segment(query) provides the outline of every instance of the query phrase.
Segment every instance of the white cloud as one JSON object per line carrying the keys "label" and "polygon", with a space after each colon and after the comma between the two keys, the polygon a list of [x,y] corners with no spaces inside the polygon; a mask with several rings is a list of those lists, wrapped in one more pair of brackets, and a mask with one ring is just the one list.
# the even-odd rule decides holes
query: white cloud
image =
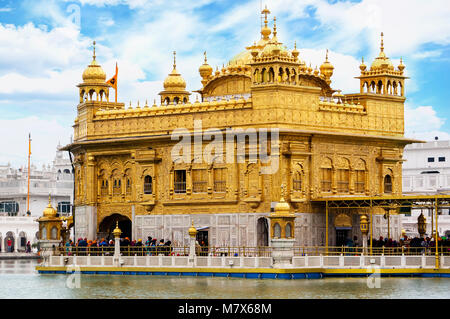
{"label": "white cloud", "polygon": [[[97,59],[109,77],[113,75],[116,60],[119,66],[119,100],[128,105],[130,99],[134,107],[139,99],[141,107],[147,98],[149,104],[159,100],[158,92],[163,89],[162,82],[172,68],[172,51],[177,50],[177,68],[186,80],[188,90],[196,90],[201,86],[198,68],[203,62],[203,50],[208,51],[208,61],[211,66],[219,68],[231,58],[259,38],[259,11],[260,1],[254,0],[236,5],[211,19],[206,19],[194,9],[214,1],[208,0],[192,1],[134,0],[79,0],[80,5],[111,6],[121,4],[140,11],[130,19],[129,23],[109,32],[106,28],[102,37],[97,35]],[[359,3],[345,2],[331,3],[325,0],[279,0],[266,2],[272,13],[270,20],[277,15],[278,38],[291,49],[296,39],[300,52],[300,58],[313,67],[322,65],[325,57],[325,48],[330,48],[329,61],[335,66],[332,87],[348,93],[359,92],[359,81],[353,78],[359,75],[359,57],[354,57],[368,45],[372,56],[365,56],[366,64],[370,64],[373,57],[379,53],[379,31],[385,31],[385,47],[395,66],[399,61],[398,56],[403,55],[408,75],[414,78],[416,67],[407,63],[407,58],[422,59],[438,56],[439,50],[418,50],[424,43],[450,44],[450,24],[447,20],[450,10],[445,0],[416,1],[406,0],[364,0]],[[45,1],[30,8],[35,16],[50,18],[53,23],[48,28],[37,26],[31,23],[21,26],[0,24],[0,92],[8,101],[0,101],[0,106],[15,105],[19,99],[26,99],[34,95],[44,96],[50,101],[63,98],[67,101],[73,101],[73,109],[78,101],[76,84],[81,83],[81,74],[91,59],[91,39],[81,33],[68,12],[51,1]],[[406,107],[405,112],[406,133],[425,137],[440,131],[444,123],[432,107],[423,106],[418,108]],[[312,15],[317,19],[321,38],[303,36],[302,31],[290,25]],[[19,120],[8,120],[5,124],[12,129],[28,125],[28,118]],[[106,15],[100,16],[98,23],[106,27],[116,23],[105,10]],[[53,158],[55,141],[49,139],[51,151],[47,155],[49,159]],[[408,92],[419,89],[414,81],[408,81]],[[10,141],[1,141],[0,147],[7,150],[10,146]],[[34,122],[47,127],[53,124],[38,119]],[[69,123],[65,128],[68,133],[60,133],[70,136],[72,129]],[[9,154],[22,154],[21,148]],[[36,116],[41,111],[36,107]],[[305,10],[312,6],[316,10]]]}
{"label": "white cloud", "polygon": [[445,122],[447,120],[439,117],[435,111],[432,106],[420,106],[415,108],[407,104],[405,106],[405,136],[407,137],[424,140],[426,141],[433,140],[436,135],[441,139],[450,139],[450,134],[447,132],[441,130],[441,129]]}
{"label": "white cloud", "polygon": [[25,118],[6,120],[0,118],[0,136],[3,136],[0,146],[2,150],[0,153],[0,162],[5,164],[9,162],[14,166],[27,165],[28,147],[28,133],[31,132],[32,142],[32,163],[36,165],[48,164],[55,157],[56,147],[60,141],[62,145],[70,143],[70,136],[73,134],[70,125],[64,125],[59,118],[42,119],[36,116],[23,117]]}

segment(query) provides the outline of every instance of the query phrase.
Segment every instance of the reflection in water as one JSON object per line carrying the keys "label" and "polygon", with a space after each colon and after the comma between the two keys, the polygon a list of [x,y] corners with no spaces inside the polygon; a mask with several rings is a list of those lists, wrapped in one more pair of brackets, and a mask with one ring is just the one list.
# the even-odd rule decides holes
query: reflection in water
{"label": "reflection in water", "polygon": [[450,298],[450,278],[381,278],[381,288],[368,288],[366,278],[331,278],[311,280],[282,280],[194,277],[99,275],[81,275],[80,283],[82,287],[72,289],[68,288],[67,281],[70,275],[55,275],[45,274],[39,275],[34,269],[38,261],[10,260],[0,262],[0,298],[165,298],[175,299],[204,298],[218,299],[223,298],[281,298],[285,299],[306,298]]}

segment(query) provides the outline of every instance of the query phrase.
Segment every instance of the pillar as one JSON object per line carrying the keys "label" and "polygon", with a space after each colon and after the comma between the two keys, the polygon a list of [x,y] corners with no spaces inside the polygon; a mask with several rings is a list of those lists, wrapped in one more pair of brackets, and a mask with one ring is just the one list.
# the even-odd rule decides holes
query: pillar
{"label": "pillar", "polygon": [[195,247],[196,249],[196,237],[197,231],[195,227],[194,228],[194,223],[192,219],[192,224],[188,231],[190,237],[189,246],[189,259],[193,258],[196,254]]}
{"label": "pillar", "polygon": [[197,231],[195,227],[194,226],[194,222],[192,219],[192,224],[188,231],[190,237],[189,246],[189,250],[188,265],[190,266],[194,266],[195,262],[194,262],[196,254],[196,237]]}
{"label": "pillar", "polygon": [[120,266],[120,262],[119,264],[120,258],[120,236],[122,233],[118,226],[118,221],[116,221],[116,227],[113,231],[114,238],[115,240],[115,244],[113,260],[113,264],[117,266]]}

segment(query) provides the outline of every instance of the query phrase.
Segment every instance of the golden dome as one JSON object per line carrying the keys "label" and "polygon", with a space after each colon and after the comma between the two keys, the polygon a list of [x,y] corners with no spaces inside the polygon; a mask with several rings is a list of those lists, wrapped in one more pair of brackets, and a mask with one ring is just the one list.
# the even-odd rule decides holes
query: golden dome
{"label": "golden dome", "polygon": [[96,60],[95,49],[95,41],[93,42],[94,46],[93,59],[91,63],[84,71],[82,75],[82,78],[85,83],[105,83],[106,79],[106,74],[102,68],[97,62]]}
{"label": "golden dome", "polygon": [[250,50],[246,50],[234,56],[229,62],[230,65],[239,64],[244,65],[249,64],[251,63],[253,58],[252,55],[252,51]]}
{"label": "golden dome", "polygon": [[327,76],[327,77],[331,77],[333,75],[334,67],[328,60],[328,49],[326,52],[326,59],[325,61],[320,67],[321,74],[323,74]]}
{"label": "golden dome", "polygon": [[380,52],[379,56],[375,59],[371,66],[371,71],[380,70],[394,70],[394,67],[391,61],[386,55],[384,51],[384,43],[383,38],[384,34],[382,32],[381,35],[381,45]]}
{"label": "golden dome", "polygon": [[279,202],[275,205],[274,210],[274,214],[277,215],[291,215],[291,209],[290,205],[286,202],[283,196],[282,196]]}
{"label": "golden dome", "polygon": [[53,208],[51,204],[51,198],[49,194],[49,201],[48,206],[44,209],[43,214],[44,217],[56,217],[57,213],[56,209]]}
{"label": "golden dome", "polygon": [[405,68],[405,65],[404,65],[401,57],[400,62],[400,63],[398,67],[399,71],[403,72]]}
{"label": "golden dome", "polygon": [[375,59],[371,66],[371,70],[394,70],[394,67],[390,59],[385,56],[384,52],[382,52],[382,55],[380,52],[380,56]]}
{"label": "golden dome", "polygon": [[175,55],[176,57],[176,53],[174,50],[174,60],[173,71],[168,75],[164,81],[163,85],[165,90],[168,91],[185,91],[186,86],[186,82],[178,72],[176,69],[176,60]]}
{"label": "golden dome", "polygon": [[212,75],[213,71],[213,68],[207,63],[206,50],[204,53],[205,58],[204,63],[204,64],[200,66],[199,71],[200,74],[202,78],[207,78]]}
{"label": "golden dome", "polygon": [[363,73],[367,68],[367,67],[364,63],[364,56],[362,59],[362,62],[360,66],[360,69]]}
{"label": "golden dome", "polygon": [[296,42],[296,40],[294,44],[294,48],[291,52],[291,55],[296,59],[297,59],[299,55],[299,51],[297,49]]}

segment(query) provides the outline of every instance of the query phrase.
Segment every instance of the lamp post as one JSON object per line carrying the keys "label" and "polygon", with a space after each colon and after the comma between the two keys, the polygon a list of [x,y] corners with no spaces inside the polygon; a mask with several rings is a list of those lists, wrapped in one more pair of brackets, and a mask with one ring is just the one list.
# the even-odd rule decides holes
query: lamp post
{"label": "lamp post", "polygon": [[195,227],[194,226],[194,222],[192,219],[192,223],[191,226],[188,230],[188,231],[190,238],[190,245],[189,256],[193,256],[192,257],[196,255],[195,251],[196,237],[197,231]]}
{"label": "lamp post", "polygon": [[424,236],[426,232],[426,219],[423,214],[422,212],[419,217],[418,215],[417,222],[418,232],[420,235],[420,237],[424,237]]}
{"label": "lamp post", "polygon": [[120,237],[122,233],[119,227],[118,226],[118,221],[116,221],[116,227],[113,231],[113,233],[115,241],[114,258],[113,256],[114,261],[118,267],[120,264],[119,265],[120,253]]}
{"label": "lamp post", "polygon": [[367,237],[369,230],[369,223],[368,219],[366,215],[361,215],[360,218],[360,228],[363,238],[363,250],[364,254],[367,254]]}

